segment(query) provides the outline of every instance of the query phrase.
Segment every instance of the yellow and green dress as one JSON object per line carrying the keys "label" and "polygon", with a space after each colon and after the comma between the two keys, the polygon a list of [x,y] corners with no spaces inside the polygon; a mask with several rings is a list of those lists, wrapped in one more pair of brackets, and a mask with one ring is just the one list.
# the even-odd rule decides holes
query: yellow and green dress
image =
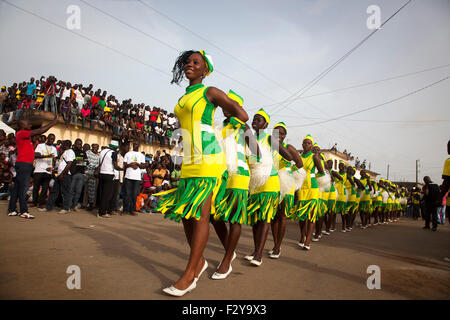
{"label": "yellow and green dress", "polygon": [[[328,210],[327,205],[330,191],[329,188],[323,189],[322,189],[319,184],[319,204],[317,220],[325,216]],[[324,161],[324,154],[321,154],[320,161],[322,165],[322,168],[325,168]],[[323,174],[317,173],[317,177],[326,175],[324,174],[326,173]]]}
{"label": "yellow and green dress", "polygon": [[[249,224],[248,219],[247,210],[250,175],[248,160],[246,156],[246,148],[247,148],[244,137],[244,127],[243,123],[233,117],[232,117],[222,131],[224,135],[230,124],[233,126],[232,135],[236,142],[237,159],[237,169],[235,173],[229,175],[224,196],[218,205],[214,219],[217,220],[228,221],[232,223],[245,224]],[[232,122],[238,122],[235,124]]]}
{"label": "yellow and green dress", "polygon": [[372,211],[374,211],[378,209],[382,210],[382,200],[381,191],[379,186],[377,182],[375,180],[374,187],[374,192],[372,200]]}
{"label": "yellow and green dress", "polygon": [[314,155],[311,151],[306,154],[300,154],[303,162],[303,167],[305,170],[307,175],[305,180],[300,190],[297,191],[298,197],[298,202],[296,210],[296,220],[304,221],[307,219],[311,222],[315,223],[318,217],[320,195],[319,194],[319,186],[315,176],[317,170],[313,159]]}
{"label": "yellow and green dress", "polygon": [[329,190],[328,200],[327,205],[328,210],[328,214],[334,214],[336,213],[336,209],[337,191],[335,186],[335,182],[331,181],[331,186]]}
{"label": "yellow and green dress", "polygon": [[[258,222],[263,221],[270,224],[275,215],[279,204],[280,184],[278,173],[273,163],[269,178],[265,183],[251,192],[248,204],[247,212],[248,216],[248,222],[251,226]],[[271,150],[271,146],[269,142],[270,135],[264,132],[257,137],[257,140],[260,147]],[[277,157],[278,153],[274,151],[271,151],[273,157]]]}
{"label": "yellow and green dress", "polygon": [[370,214],[371,208],[371,198],[368,183],[368,179],[366,178],[361,178],[360,181],[362,185],[363,185],[365,189],[362,194],[359,205],[359,210],[362,212],[369,212]]}
{"label": "yellow and green dress", "polygon": [[[284,213],[286,217],[291,218],[293,213],[295,193],[295,186],[294,179],[292,175],[295,170],[297,170],[296,166],[292,165],[291,162],[282,157],[278,152],[274,153],[278,155],[278,165],[279,169],[278,169],[280,181],[281,184],[282,174],[286,174],[292,177],[292,188],[283,197],[283,199],[280,199],[280,206],[284,203]],[[288,145],[284,142],[282,147],[287,148]]]}
{"label": "yellow and green dress", "polygon": [[338,194],[335,209],[335,213],[345,215],[347,212],[347,192],[345,188],[345,184],[347,181],[347,173],[345,172],[343,173],[337,173],[342,177],[342,181],[338,179],[337,180],[335,185]]}
{"label": "yellow and green dress", "polygon": [[356,203],[356,192],[354,187],[350,182],[351,177],[347,177],[347,179],[344,184],[345,190],[346,188],[346,192],[349,196],[348,197],[346,209],[347,214],[353,214],[355,213]]}
{"label": "yellow and green dress", "polygon": [[174,112],[178,118],[182,129],[183,147],[183,159],[178,187],[158,194],[160,198],[156,210],[173,220],[178,221],[182,218],[187,219],[193,218],[199,220],[201,216],[201,210],[204,202],[212,193],[211,208],[211,213],[215,214],[216,206],[224,196],[227,178],[226,164],[224,154],[213,129],[213,118],[216,107],[206,98],[207,87],[200,83],[186,88],[186,93],[179,99]]}

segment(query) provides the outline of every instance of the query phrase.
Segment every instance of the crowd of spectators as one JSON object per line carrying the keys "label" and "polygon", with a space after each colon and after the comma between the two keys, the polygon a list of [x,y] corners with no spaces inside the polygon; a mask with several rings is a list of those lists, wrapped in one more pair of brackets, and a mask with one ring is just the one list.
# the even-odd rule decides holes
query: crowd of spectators
{"label": "crowd of spectators", "polygon": [[[92,145],[85,143],[79,138],[74,141],[66,140],[56,140],[54,134],[30,136],[34,151],[33,172],[31,176],[26,198],[31,207],[38,207],[40,211],[50,211],[57,207],[61,208],[59,212],[64,214],[77,211],[82,208],[89,210],[99,209],[98,217],[109,218],[115,214],[125,214],[152,213],[157,203],[157,197],[153,194],[177,186],[181,172],[180,164],[175,164],[171,155],[164,150],[158,151],[153,156],[139,151],[140,145],[139,140],[131,141],[124,137],[107,146]],[[0,199],[5,200],[10,199],[17,175],[15,168],[17,157],[16,135],[12,133],[7,135],[4,130],[0,130]],[[109,201],[103,211],[101,207],[104,196],[108,196]],[[28,218],[35,218],[28,211],[23,217]],[[109,183],[103,183],[107,177],[111,177]],[[114,166],[108,164],[108,159]]]}
{"label": "crowd of spectators", "polygon": [[120,102],[115,96],[102,89],[94,89],[93,85],[74,84],[57,79],[53,76],[46,77],[42,76],[37,80],[31,78],[29,82],[14,83],[11,87],[2,86],[0,92],[0,112],[2,116],[2,121],[8,124],[18,120],[26,110],[40,110],[59,114],[67,126],[74,125],[76,129],[85,129],[93,130],[100,127],[104,134],[109,133],[122,139],[135,140],[149,144],[157,144],[163,147],[170,147],[180,142],[181,138],[174,131],[180,126],[175,115],[155,106],[151,107],[143,103],[133,103],[131,98]]}

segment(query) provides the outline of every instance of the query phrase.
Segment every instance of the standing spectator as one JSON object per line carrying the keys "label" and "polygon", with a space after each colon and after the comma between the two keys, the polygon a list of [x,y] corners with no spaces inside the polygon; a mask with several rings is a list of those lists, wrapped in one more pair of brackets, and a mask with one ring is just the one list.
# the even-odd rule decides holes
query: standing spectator
{"label": "standing spectator", "polygon": [[411,199],[413,214],[413,219],[416,220],[417,220],[420,215],[420,192],[417,187],[414,187],[411,194]]}
{"label": "standing spectator", "polygon": [[[44,87],[45,87],[44,107],[44,111],[51,111],[52,113],[56,113],[57,111],[56,93],[58,92],[55,84],[56,80],[54,76],[50,76],[45,83]],[[50,104],[50,109],[49,107]]]}
{"label": "standing spectator", "polygon": [[1,87],[0,96],[0,114],[2,114],[4,110],[4,104],[6,99],[8,95],[5,85]]}
{"label": "standing spectator", "polygon": [[153,130],[154,130],[158,116],[158,112],[156,107],[153,107],[153,109],[150,113],[150,124]]}
{"label": "standing spectator", "polygon": [[29,188],[30,178],[33,170],[34,154],[34,149],[31,140],[33,136],[40,135],[44,133],[57,123],[57,114],[55,114],[53,121],[39,129],[31,130],[31,124],[29,120],[25,119],[19,120],[19,129],[16,134],[17,154],[15,165],[16,176],[14,188],[13,188],[8,208],[9,216],[15,216],[19,214],[16,211],[16,203],[19,198],[20,204],[20,216],[29,219],[35,217],[28,213],[28,209],[26,201],[26,192]]}
{"label": "standing spectator", "polygon": [[77,124],[79,113],[78,103],[76,101],[72,101],[71,103],[70,110],[70,115],[71,121],[75,122],[74,123],[75,129],[79,129],[77,125]]}
{"label": "standing spectator", "polygon": [[133,141],[133,150],[125,154],[124,161],[125,178],[124,179],[124,206],[123,210],[125,214],[128,213],[132,215],[138,215],[135,213],[136,207],[136,202],[142,177],[141,173],[141,169],[145,169],[145,156],[139,152],[139,148],[140,144],[138,140]]}
{"label": "standing spectator", "polygon": [[95,175],[96,171],[99,166],[99,153],[98,155],[99,145],[97,144],[92,144],[92,149],[86,151],[86,155],[88,159],[87,167],[85,172],[86,176],[86,181],[85,188],[87,191],[87,200],[88,204],[87,209],[88,211],[92,211],[95,205],[97,194],[97,189],[98,179]]}
{"label": "standing spectator", "polygon": [[92,130],[92,123],[90,120],[90,114],[91,110],[88,104],[84,104],[82,110],[81,108],[81,113],[82,129],[84,129],[84,126],[86,121],[89,121],[90,125],[90,130]]}
{"label": "standing spectator", "polygon": [[58,213],[63,214],[69,213],[70,206],[72,201],[71,190],[71,186],[72,178],[70,173],[70,169],[75,158],[75,154],[71,147],[72,144],[70,140],[63,140],[60,151],[61,155],[58,164],[56,178],[54,179],[54,183],[50,193],[49,199],[46,208],[40,209],[38,210],[47,212],[52,210],[60,194],[61,195],[63,207]]}
{"label": "standing spectator", "polygon": [[77,138],[73,146],[73,150],[75,155],[75,159],[70,169],[70,172],[72,176],[71,189],[71,197],[72,201],[70,205],[70,209],[77,212],[77,207],[81,194],[82,189],[85,183],[85,169],[87,165],[88,161],[86,154],[82,147],[83,144],[81,139]]}
{"label": "standing spectator", "polygon": [[[444,164],[443,172],[442,173],[442,177],[443,181],[440,187],[440,198],[444,198],[446,194],[445,204],[446,202],[446,208],[445,210],[447,214],[447,218],[450,224],[450,217],[449,219],[450,209],[450,200],[448,190],[449,192],[450,184],[450,158],[447,158]],[[450,140],[449,140],[447,146],[447,150],[449,156],[450,154]]]}
{"label": "standing spectator", "polygon": [[424,178],[425,186],[423,187],[425,206],[425,224],[424,229],[430,229],[430,220],[432,223],[432,231],[437,231],[437,209],[441,204],[441,202],[439,186],[431,181],[430,177],[426,176]]}
{"label": "standing spectator", "polygon": [[33,178],[33,202],[34,206],[38,206],[43,209],[47,198],[47,194],[49,183],[51,179],[53,169],[55,160],[58,154],[56,149],[53,145],[55,138],[55,134],[49,134],[46,143],[39,143],[35,150],[35,158],[36,160],[34,173]]}
{"label": "standing spectator", "polygon": [[26,95],[33,96],[34,96],[34,95],[36,91],[36,84],[34,83],[35,79],[32,77],[30,80],[30,81],[27,85]]}
{"label": "standing spectator", "polygon": [[117,150],[119,146],[119,142],[113,139],[109,145],[109,148],[103,149],[100,153],[100,176],[99,183],[101,192],[100,207],[97,217],[102,218],[110,218],[113,206],[113,180],[115,175],[113,170],[124,170],[118,166],[117,161]]}

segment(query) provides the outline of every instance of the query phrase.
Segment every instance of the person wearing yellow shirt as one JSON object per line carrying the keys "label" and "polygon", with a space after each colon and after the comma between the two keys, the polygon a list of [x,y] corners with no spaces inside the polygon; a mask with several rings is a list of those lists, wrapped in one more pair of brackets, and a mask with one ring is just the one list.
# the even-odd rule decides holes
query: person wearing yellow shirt
{"label": "person wearing yellow shirt", "polygon": [[214,114],[218,106],[244,123],[248,121],[248,114],[238,103],[230,98],[221,90],[214,87],[207,87],[202,83],[205,77],[213,72],[212,58],[204,50],[198,51],[189,50],[182,52],[176,61],[172,70],[173,76],[171,83],[180,84],[185,78],[190,82],[184,95],[178,100],[174,113],[178,118],[182,132],[184,153],[180,179],[177,188],[159,193],[160,198],[156,210],[176,221],[182,221],[188,244],[190,248],[189,260],[182,276],[171,286],[163,289],[166,294],[174,296],[182,296],[196,288],[198,279],[209,265],[203,255],[208,240],[210,215],[216,213],[216,206],[224,196],[228,177],[226,167],[225,156],[213,129]]}
{"label": "person wearing yellow shirt", "polygon": [[[447,192],[446,205],[446,210],[447,216],[448,218],[450,215],[450,207],[449,203],[450,199],[448,193],[450,186],[450,158],[447,158],[444,164],[444,166],[442,176],[443,182],[440,187],[441,195],[441,200],[445,195]],[[449,139],[447,146],[447,151],[450,156],[450,141]],[[450,222],[449,218],[447,220]]]}

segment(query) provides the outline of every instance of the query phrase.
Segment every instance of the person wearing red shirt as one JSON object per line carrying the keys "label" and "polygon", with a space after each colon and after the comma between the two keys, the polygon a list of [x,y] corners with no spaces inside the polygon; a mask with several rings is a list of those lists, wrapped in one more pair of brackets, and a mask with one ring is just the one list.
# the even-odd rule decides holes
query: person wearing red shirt
{"label": "person wearing red shirt", "polygon": [[28,119],[22,119],[18,121],[19,129],[16,134],[17,159],[15,164],[16,176],[15,184],[10,198],[8,210],[8,216],[14,216],[19,215],[16,210],[16,205],[18,198],[20,205],[20,217],[30,219],[35,217],[28,213],[28,208],[26,198],[26,192],[29,186],[29,182],[33,169],[33,164],[35,157],[34,148],[32,142],[32,137],[36,135],[40,135],[44,133],[57,123],[58,115],[55,114],[54,119],[48,124],[38,129],[31,130],[32,126]]}

